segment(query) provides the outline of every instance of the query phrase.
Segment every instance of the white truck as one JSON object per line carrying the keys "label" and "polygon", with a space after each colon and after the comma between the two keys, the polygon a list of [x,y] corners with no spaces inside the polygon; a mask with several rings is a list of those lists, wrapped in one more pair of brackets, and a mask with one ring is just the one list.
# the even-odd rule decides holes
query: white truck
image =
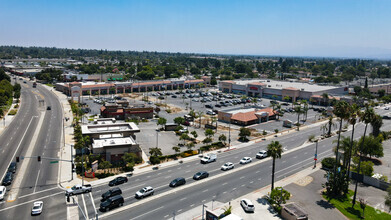
{"label": "white truck", "polygon": [[84,185],[76,185],[69,189],[67,189],[65,194],[66,196],[70,196],[79,194],[91,192],[92,191],[92,187],[91,184],[88,184]]}
{"label": "white truck", "polygon": [[215,154],[209,154],[205,155],[202,159],[201,157],[201,163],[203,164],[213,162],[215,162],[217,158],[217,155]]}

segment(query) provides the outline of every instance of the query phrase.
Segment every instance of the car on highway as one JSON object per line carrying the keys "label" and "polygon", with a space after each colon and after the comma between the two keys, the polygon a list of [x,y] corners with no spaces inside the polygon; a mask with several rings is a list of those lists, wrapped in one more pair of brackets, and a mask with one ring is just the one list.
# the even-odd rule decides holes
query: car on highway
{"label": "car on highway", "polygon": [[116,207],[123,206],[124,200],[124,199],[121,195],[118,195],[111,197],[106,200],[100,204],[100,210],[103,211],[107,211]]}
{"label": "car on highway", "polygon": [[2,182],[2,185],[5,186],[11,185],[11,184],[13,180],[13,173],[11,172],[7,172]]}
{"label": "car on highway", "polygon": [[117,177],[109,182],[109,186],[113,186],[122,184],[128,182],[128,178],[127,177],[119,176],[121,177]]}
{"label": "car on highway", "polygon": [[15,162],[11,162],[11,163],[8,168],[8,172],[10,172],[15,173],[17,168],[17,163]]}
{"label": "car on highway", "polygon": [[0,186],[0,200],[3,200],[5,196],[6,192],[6,187],[4,186]]}
{"label": "car on highway", "polygon": [[259,159],[266,158],[267,156],[267,151],[263,150],[259,151],[256,155],[256,158]]}
{"label": "car on highway", "polygon": [[36,201],[38,202],[34,202],[33,205],[31,212],[31,215],[38,215],[42,213],[43,209],[43,201]]}
{"label": "car on highway", "polygon": [[224,164],[221,168],[221,170],[225,171],[228,170],[233,169],[234,168],[234,164],[230,162],[228,162]]}
{"label": "car on highway", "polygon": [[210,174],[206,171],[199,171],[201,172],[196,172],[198,173],[194,174],[193,179],[196,180],[200,180],[208,177],[209,175]]}
{"label": "car on highway", "polygon": [[252,158],[250,157],[244,157],[240,160],[240,164],[246,164],[252,162]]}
{"label": "car on highway", "polygon": [[51,106],[47,106],[47,110],[51,110]]}
{"label": "car on highway", "polygon": [[178,177],[180,178],[177,178],[170,182],[169,186],[172,187],[176,187],[182,185],[183,185],[187,182],[186,181],[183,177]]}
{"label": "car on highway", "polygon": [[255,208],[252,202],[248,199],[244,199],[246,198],[242,199],[240,202],[240,206],[241,205],[245,212],[254,212]]}
{"label": "car on highway", "polygon": [[137,193],[136,191],[135,198],[143,198],[147,196],[153,195],[154,193],[154,189],[150,186],[146,187],[145,187],[140,190]]}
{"label": "car on highway", "polygon": [[121,189],[117,187],[116,187],[114,188],[113,188],[104,193],[103,193],[101,197],[102,197],[101,201],[103,202],[104,201],[111,197],[118,195],[121,195],[122,193]]}

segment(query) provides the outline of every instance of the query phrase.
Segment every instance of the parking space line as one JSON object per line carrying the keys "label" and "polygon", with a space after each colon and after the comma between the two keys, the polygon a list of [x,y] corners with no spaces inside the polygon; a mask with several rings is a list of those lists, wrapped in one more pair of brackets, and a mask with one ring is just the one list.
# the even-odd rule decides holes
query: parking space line
{"label": "parking space line", "polygon": [[89,192],[91,201],[96,215],[97,213],[98,215],[97,211],[94,201],[93,197],[91,192]]}
{"label": "parking space line", "polygon": [[84,197],[84,194],[81,194],[84,207],[85,211],[86,218],[89,219],[87,208]]}

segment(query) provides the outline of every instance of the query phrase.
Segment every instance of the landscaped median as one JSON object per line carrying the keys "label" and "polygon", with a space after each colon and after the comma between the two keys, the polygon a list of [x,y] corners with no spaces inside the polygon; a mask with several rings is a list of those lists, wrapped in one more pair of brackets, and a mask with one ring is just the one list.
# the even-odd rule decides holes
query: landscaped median
{"label": "landscaped median", "polygon": [[324,195],[323,196],[327,201],[333,205],[344,215],[348,218],[354,220],[363,219],[364,216],[365,219],[372,220],[387,220],[391,219],[391,215],[381,211],[373,208],[373,207],[366,205],[364,215],[363,217],[363,210],[360,206],[360,202],[358,200],[356,203],[353,209],[352,206],[352,199],[350,199],[353,195],[353,191],[349,190],[347,197],[339,199],[329,198],[328,196]]}

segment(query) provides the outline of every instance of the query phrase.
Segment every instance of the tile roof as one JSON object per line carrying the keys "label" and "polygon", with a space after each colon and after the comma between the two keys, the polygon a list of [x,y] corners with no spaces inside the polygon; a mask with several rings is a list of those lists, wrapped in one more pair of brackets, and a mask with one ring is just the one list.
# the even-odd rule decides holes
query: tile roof
{"label": "tile roof", "polygon": [[255,115],[255,111],[251,111],[249,112],[240,112],[233,115],[232,114],[231,120],[234,120],[246,122],[256,120],[259,118]]}

